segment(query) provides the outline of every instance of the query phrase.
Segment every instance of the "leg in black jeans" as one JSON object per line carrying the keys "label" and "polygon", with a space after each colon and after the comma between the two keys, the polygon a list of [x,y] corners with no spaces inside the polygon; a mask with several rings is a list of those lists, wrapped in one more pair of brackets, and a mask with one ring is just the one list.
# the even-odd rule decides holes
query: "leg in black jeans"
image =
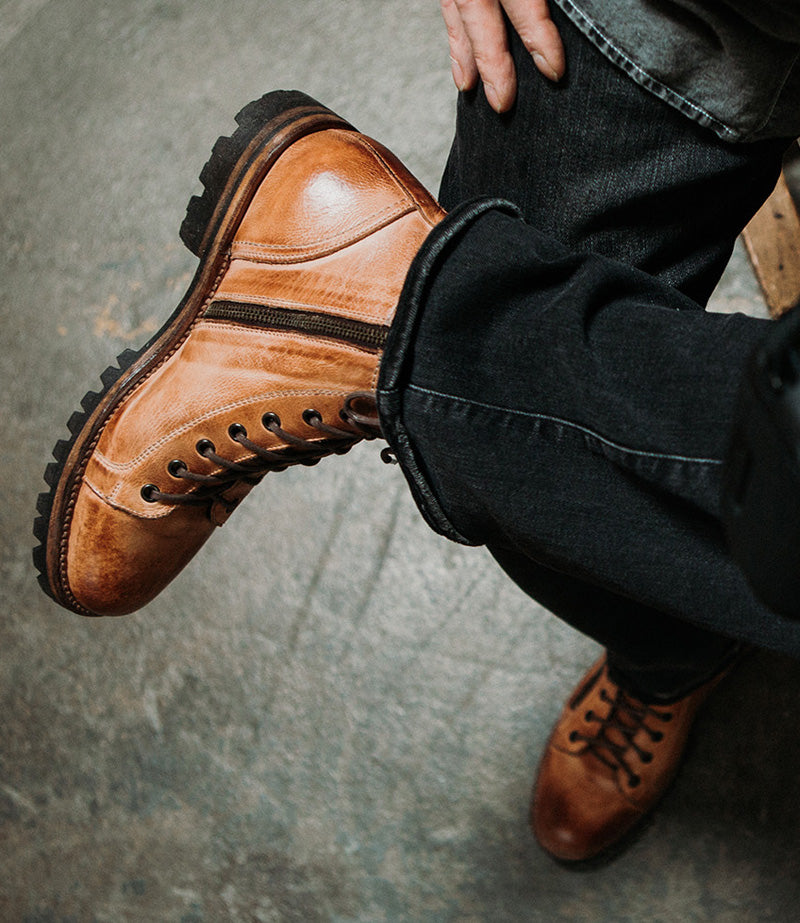
{"label": "leg in black jeans", "polygon": [[[576,250],[601,253],[647,271],[704,306],[725,267],[736,236],[775,184],[784,142],[734,146],[721,141],[653,97],[612,66],[556,9],[552,10],[567,51],[568,75],[555,88],[538,73],[513,35],[520,85],[518,102],[511,113],[500,118],[488,106],[480,90],[460,98],[457,131],[441,190],[441,201],[448,208],[477,195],[497,195],[514,201],[531,224]],[[678,697],[703,681],[729,659],[736,646],[727,636],[692,625],[658,607],[631,599],[570,574],[560,573],[513,548],[490,543],[489,549],[508,574],[534,599],[608,648],[610,663],[628,686],[645,697]]]}
{"label": "leg in black jeans", "polygon": [[[630,660],[635,663],[649,635],[667,644],[681,621],[726,636],[800,656],[800,624],[770,613],[756,599],[728,553],[719,521],[721,474],[742,366],[772,322],[741,315],[704,312],[674,289],[633,268],[597,255],[573,252],[490,202],[457,208],[430,235],[411,268],[381,364],[378,397],[383,431],[399,460],[423,515],[435,529],[457,540],[507,551],[543,568],[625,599],[613,622],[602,623],[614,607],[584,610],[583,628],[617,650],[633,639]],[[652,644],[653,663],[660,649]]]}

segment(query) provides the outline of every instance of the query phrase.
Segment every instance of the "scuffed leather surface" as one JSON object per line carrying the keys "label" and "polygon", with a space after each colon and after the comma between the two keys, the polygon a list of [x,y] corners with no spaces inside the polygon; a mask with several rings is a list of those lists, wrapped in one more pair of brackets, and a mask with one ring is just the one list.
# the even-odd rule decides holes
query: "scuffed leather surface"
{"label": "scuffed leather surface", "polygon": [[[531,807],[531,823],[539,843],[552,855],[566,861],[582,861],[594,858],[617,843],[655,806],[678,770],[696,712],[717,682],[717,677],[688,696],[668,705],[651,707],[656,714],[645,718],[646,725],[664,734],[660,741],[653,741],[647,731],[640,727],[623,757],[632,771],[642,781],[634,786],[628,773],[608,765],[589,749],[581,737],[597,735],[601,725],[587,716],[606,719],[612,707],[603,695],[613,701],[618,688],[608,675],[604,655],[584,677],[556,723],[540,764]],[[620,732],[612,730],[608,734],[615,743],[625,743]],[[649,763],[640,757],[640,752],[653,755]]]}
{"label": "scuffed leather surface", "polygon": [[[229,518],[232,502],[240,500],[253,486],[240,481],[226,490],[221,502],[197,508],[145,501],[140,489],[151,482],[166,494],[192,491],[192,482],[171,476],[166,467],[175,459],[204,475],[223,471],[196,451],[197,440],[210,438],[219,454],[233,461],[247,461],[249,452],[229,438],[228,429],[234,422],[244,425],[251,439],[266,448],[279,449],[286,445],[260,424],[264,412],[277,413],[286,429],[309,440],[325,438],[301,420],[302,411],[314,407],[328,423],[345,426],[338,417],[345,396],[354,391],[375,391],[380,354],[338,340],[199,318],[186,338],[119,406],[107,423],[90,458],[76,499],[65,549],[68,586],[81,606],[100,615],[133,611],[148,602],[181,570],[215,529]],[[410,261],[442,213],[431,197],[388,151],[353,131],[329,130],[303,137],[282,154],[261,182],[235,233],[227,268],[204,298],[313,310],[377,324],[391,321]]]}

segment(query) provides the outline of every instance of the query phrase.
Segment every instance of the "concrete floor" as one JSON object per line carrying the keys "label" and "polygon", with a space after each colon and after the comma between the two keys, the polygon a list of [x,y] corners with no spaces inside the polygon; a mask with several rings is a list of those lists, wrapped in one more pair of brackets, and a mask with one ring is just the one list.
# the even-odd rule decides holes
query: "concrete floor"
{"label": "concrete floor", "polygon": [[[454,98],[436,0],[136,0],[0,0],[0,241],[2,341],[0,354],[3,473],[0,483],[0,922],[278,921],[375,921],[725,923],[797,920],[800,903],[798,664],[767,654],[756,655],[722,688],[700,719],[690,760],[648,829],[614,865],[578,875],[551,862],[536,846],[526,828],[528,793],[538,756],[563,699],[595,654],[595,647],[530,602],[498,572],[484,551],[453,546],[431,534],[417,515],[398,471],[380,464],[376,446],[362,446],[346,459],[270,477],[179,579],[147,610],[121,620],[85,620],[61,611],[39,592],[30,560],[32,518],[44,466],[76,403],[118,351],[141,343],[171,311],[193,272],[193,259],[178,242],[177,229],[211,145],[242,105],[273,87],[303,88],[390,146],[435,188],[451,133]],[[761,310],[748,266],[738,252],[714,302],[720,309]]]}

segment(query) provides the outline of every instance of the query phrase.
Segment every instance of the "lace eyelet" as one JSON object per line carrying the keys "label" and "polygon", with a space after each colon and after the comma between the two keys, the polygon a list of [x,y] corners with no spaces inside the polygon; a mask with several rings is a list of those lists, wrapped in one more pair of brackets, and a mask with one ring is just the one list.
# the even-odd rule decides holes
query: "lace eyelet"
{"label": "lace eyelet", "polygon": [[214,443],[210,440],[205,438],[198,441],[195,448],[198,454],[202,457],[207,457],[209,452],[214,452],[216,451]]}
{"label": "lace eyelet", "polygon": [[262,417],[261,422],[265,429],[270,430],[273,428],[281,428],[281,421],[278,415],[272,412],[267,412]]}
{"label": "lace eyelet", "polygon": [[187,465],[181,459],[172,459],[167,466],[167,471],[172,477],[179,478],[182,472],[187,471]]}
{"label": "lace eyelet", "polygon": [[140,493],[143,500],[148,503],[153,503],[158,502],[156,497],[152,495],[159,492],[158,487],[154,484],[150,483],[142,486]]}
{"label": "lace eyelet", "polygon": [[228,429],[228,435],[233,441],[237,441],[237,437],[242,437],[247,438],[247,431],[244,425],[240,423],[232,423]]}
{"label": "lace eyelet", "polygon": [[651,763],[653,759],[653,754],[648,751],[643,751],[640,755],[640,759],[642,763],[647,764]]}
{"label": "lace eyelet", "polygon": [[308,425],[313,425],[312,421],[322,422],[322,415],[316,409],[308,408],[302,412],[302,420]]}

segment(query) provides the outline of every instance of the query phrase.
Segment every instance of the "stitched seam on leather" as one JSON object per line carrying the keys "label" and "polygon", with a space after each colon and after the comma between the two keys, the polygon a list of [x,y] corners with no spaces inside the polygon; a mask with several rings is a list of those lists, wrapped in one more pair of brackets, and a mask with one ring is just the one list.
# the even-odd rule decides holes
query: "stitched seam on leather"
{"label": "stitched seam on leather", "polygon": [[[344,398],[355,389],[312,389],[274,390],[255,395],[218,407],[199,417],[194,418],[182,426],[167,433],[133,458],[124,463],[112,461],[98,452],[94,454],[110,472],[121,474],[130,471],[159,451],[163,447],[196,427],[217,417],[255,403],[266,402],[272,399],[284,397],[319,396],[339,397]],[[108,496],[113,496],[118,491],[116,487]],[[276,444],[276,449],[281,444]]]}
{"label": "stitched seam on leather", "polygon": [[[347,229],[334,236],[328,236],[302,247],[288,244],[268,244],[247,240],[235,240],[232,246],[232,255],[234,259],[246,254],[250,259],[283,263],[299,262],[314,257],[321,257],[341,248],[359,241],[417,209],[414,203],[405,204],[390,204],[368,218],[366,222],[362,222],[355,228]],[[249,248],[255,249],[257,255],[253,256],[247,252]]]}
{"label": "stitched seam on leather", "polygon": [[86,481],[86,470],[99,442],[107,427],[141,385],[175,353],[185,341],[200,319],[203,312],[212,299],[230,263],[230,249],[223,259],[218,273],[213,282],[209,292],[193,321],[182,336],[147,374],[137,382],[109,414],[84,453],[85,461],[77,477],[64,511],[59,549],[59,573],[63,593],[77,605],[81,606],[70,589],[67,564],[69,538],[74,511],[81,485]]}
{"label": "stitched seam on leather", "polygon": [[329,337],[318,336],[298,331],[288,331],[273,329],[267,331],[259,328],[252,328],[233,322],[209,320],[204,323],[212,325],[216,328],[228,329],[239,334],[245,333],[254,336],[263,337],[267,332],[271,339],[278,339],[293,342],[298,337],[308,340],[318,341],[329,349],[332,345],[339,349],[345,350],[360,356],[375,356],[377,361],[378,350],[363,348],[342,340]]}
{"label": "stitched seam on leather", "polygon": [[[422,204],[417,196],[370,141],[368,137],[363,135],[359,135],[357,140],[372,153],[385,169],[392,177],[401,190],[413,201],[416,208],[420,213],[423,218],[431,227],[435,226],[438,222],[428,218],[424,211],[427,206]],[[430,204],[438,208],[438,204],[431,195],[430,200]]]}
{"label": "stitched seam on leather", "polygon": [[88,488],[92,491],[99,500],[115,509],[122,511],[141,519],[154,520],[163,518],[169,515],[172,511],[173,507],[155,507],[146,511],[142,509],[132,507],[116,500],[116,494],[107,494],[94,484],[88,478],[84,478],[84,482]]}
{"label": "stitched seam on leather", "polygon": [[214,281],[209,293],[198,310],[194,319],[178,342],[172,345],[169,351],[160,357],[159,361],[137,383],[116,406],[114,410],[109,416],[98,436],[102,433],[110,422],[127,403],[144,383],[172,358],[177,351],[183,346],[195,328],[203,319],[203,315],[214,297],[224,275],[227,271],[230,261],[230,251],[228,251],[218,274]]}

